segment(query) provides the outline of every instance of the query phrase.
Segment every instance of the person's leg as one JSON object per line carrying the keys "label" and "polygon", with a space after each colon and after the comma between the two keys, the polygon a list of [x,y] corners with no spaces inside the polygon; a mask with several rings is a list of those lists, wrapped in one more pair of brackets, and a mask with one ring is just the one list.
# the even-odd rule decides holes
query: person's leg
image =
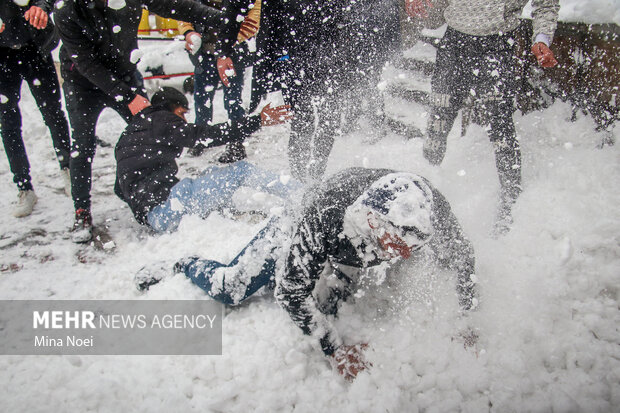
{"label": "person's leg", "polygon": [[314,126],[315,114],[315,107],[312,103],[312,99],[310,95],[299,86],[295,86],[290,96],[292,107],[294,114],[291,124],[291,132],[288,147],[289,164],[293,177],[302,182],[307,183],[309,179],[308,174],[308,164],[310,163],[312,150],[311,146],[315,130]]}
{"label": "person's leg", "polygon": [[95,131],[97,120],[104,107],[103,101],[104,95],[97,90],[85,89],[71,82],[63,82],[63,88],[72,134],[72,143],[70,165],[71,189],[75,210],[83,209],[89,211],[91,204],[90,194],[92,175],[92,163],[95,154],[96,144]]}
{"label": "person's leg", "polygon": [[511,214],[512,207],[521,192],[521,151],[513,120],[513,115],[515,111],[514,100],[516,94],[515,63],[516,57],[510,41],[499,39],[496,48],[489,48],[491,51],[487,57],[486,79],[484,83],[490,87],[480,94],[484,97],[484,105],[487,109],[489,114],[490,127],[488,132],[489,138],[493,144],[498,175],[500,183],[500,200],[498,214],[498,231],[503,232],[507,231],[512,221]]}
{"label": "person's leg", "polygon": [[251,296],[264,286],[274,284],[280,234],[278,219],[272,218],[269,222],[231,262],[227,265],[211,260],[203,260],[196,258],[187,258],[179,261],[175,267],[179,272],[183,272],[191,281],[206,292],[210,297],[227,305],[238,305]]}
{"label": "person's leg", "polygon": [[341,127],[341,112],[344,102],[340,101],[341,94],[336,91],[340,90],[339,85],[333,84],[319,100],[317,107],[317,111],[318,121],[312,146],[312,158],[308,166],[308,174],[311,179],[316,180],[320,179],[323,175],[326,169],[328,161],[336,136],[342,134]]}
{"label": "person's leg", "polygon": [[224,106],[230,120],[237,120],[243,117],[246,113],[242,105],[242,92],[244,84],[244,73],[245,69],[244,65],[238,61],[241,59],[234,59],[235,65],[234,65],[236,76],[230,79],[230,87],[224,87]]}
{"label": "person's leg", "polygon": [[463,67],[471,64],[471,56],[468,56],[469,51],[462,43],[462,36],[449,29],[441,42],[437,52],[436,61],[431,83],[432,90],[430,98],[432,107],[427,126],[427,134],[423,149],[423,155],[432,165],[439,165],[443,160],[447,147],[447,138],[465,98],[465,91],[469,83],[468,76],[464,76],[467,71]]}
{"label": "person's leg", "polygon": [[199,61],[199,65],[195,66],[194,83],[194,103],[196,116],[195,121],[196,124],[205,125],[212,121],[213,109],[213,98],[219,81],[219,77],[216,66],[216,60],[213,55],[202,54],[198,57]]}
{"label": "person's leg", "polygon": [[64,111],[62,110],[60,86],[52,58],[51,54],[45,57],[40,56],[37,50],[34,48],[30,54],[31,69],[26,75],[26,80],[28,81],[31,92],[36,101],[44,121],[50,132],[53,144],[61,169],[68,168],[70,161],[70,136],[68,123]]}
{"label": "person's leg", "polygon": [[2,98],[0,102],[0,119],[2,140],[14,181],[17,185],[19,190],[32,190],[32,186],[30,174],[30,166],[22,136],[22,119],[19,107],[20,91],[22,80],[20,73],[25,71],[25,63],[18,56],[16,51],[6,48],[0,48],[0,67],[2,71],[0,78],[0,94]]}

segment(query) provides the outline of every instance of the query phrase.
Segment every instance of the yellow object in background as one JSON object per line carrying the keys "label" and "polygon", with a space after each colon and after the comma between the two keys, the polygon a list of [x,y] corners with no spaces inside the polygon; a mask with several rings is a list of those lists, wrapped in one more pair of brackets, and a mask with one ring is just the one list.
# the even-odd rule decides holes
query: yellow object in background
{"label": "yellow object in background", "polygon": [[138,29],[138,34],[141,35],[146,35],[150,34],[149,14],[148,10],[144,9],[143,8],[141,18]]}
{"label": "yellow object in background", "polygon": [[163,18],[159,16],[156,16],[156,26],[159,33],[168,37],[173,37],[179,34],[178,28],[178,24],[177,20],[172,19],[168,18]]}

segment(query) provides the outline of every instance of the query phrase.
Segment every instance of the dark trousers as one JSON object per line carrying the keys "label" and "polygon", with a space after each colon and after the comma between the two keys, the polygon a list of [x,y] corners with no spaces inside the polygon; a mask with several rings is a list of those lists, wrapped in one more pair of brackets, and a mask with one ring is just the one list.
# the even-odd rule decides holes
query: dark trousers
{"label": "dark trousers", "polygon": [[[194,90],[194,100],[196,116],[195,124],[205,125],[212,121],[213,111],[213,99],[220,79],[216,64],[216,56],[209,54],[200,54],[195,61]],[[234,59],[236,76],[230,79],[230,87],[223,87],[224,99],[224,106],[230,120],[237,120],[245,115],[245,111],[242,106],[242,92],[244,80],[244,65],[239,62],[239,59]]]}
{"label": "dark trousers", "polygon": [[51,54],[43,57],[32,42],[19,49],[15,49],[0,47],[0,96],[0,127],[4,147],[15,182],[19,189],[26,190],[32,189],[30,173],[30,167],[22,135],[22,118],[18,104],[21,97],[21,86],[23,80],[27,81],[31,92],[38,106],[44,121],[50,132],[54,149],[61,168],[69,167],[70,134],[66,116],[62,109],[60,87]]}
{"label": "dark trousers", "polygon": [[445,139],[450,131],[457,116],[457,112],[462,108],[467,98],[473,95],[480,100],[490,124],[488,135],[494,146],[496,162],[502,193],[502,199],[515,200],[521,189],[521,154],[512,117],[514,113],[514,101],[517,85],[516,72],[516,57],[513,47],[515,43],[510,34],[486,36],[470,36],[448,28],[439,46],[432,81],[432,91],[433,107],[428,129],[429,138],[438,137]]}
{"label": "dark trousers", "polygon": [[[96,145],[95,131],[97,120],[104,108],[108,107],[114,110],[128,123],[132,116],[126,102],[119,102],[97,88],[89,88],[70,81],[64,81],[63,87],[68,115],[71,126],[72,140],[70,167],[72,197],[75,209],[90,209],[91,204],[90,193],[92,185],[92,163],[95,155]],[[133,81],[137,87],[141,87],[141,81],[137,76]]]}

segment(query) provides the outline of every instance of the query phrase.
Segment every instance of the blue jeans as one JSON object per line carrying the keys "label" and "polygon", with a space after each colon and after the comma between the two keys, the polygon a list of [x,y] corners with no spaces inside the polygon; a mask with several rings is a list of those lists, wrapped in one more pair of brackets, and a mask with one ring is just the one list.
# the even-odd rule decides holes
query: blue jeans
{"label": "blue jeans", "polygon": [[255,293],[264,286],[274,285],[276,265],[282,243],[277,240],[281,237],[280,223],[278,219],[274,217],[268,223],[230,263],[226,264],[211,260],[203,260],[196,258],[188,258],[181,260],[176,267],[187,276],[195,284],[202,289],[212,298],[224,304],[236,306]]}
{"label": "blue jeans", "polygon": [[290,182],[286,185],[281,183],[278,176],[272,172],[260,169],[245,161],[239,161],[232,164],[220,167],[216,166],[209,167],[197,178],[185,178],[173,186],[166,201],[152,209],[147,215],[147,220],[150,226],[158,232],[173,231],[177,228],[183,216],[190,214],[196,214],[204,217],[214,210],[230,205],[232,197],[236,190],[243,186],[254,188],[282,198],[287,198],[290,192],[298,187],[297,182]]}
{"label": "blue jeans", "polygon": [[[212,121],[213,111],[213,100],[215,92],[220,80],[216,65],[216,57],[210,54],[201,54],[198,58],[198,63],[195,67],[194,82],[194,101],[196,114],[195,123],[197,124],[204,125]],[[223,87],[224,97],[224,106],[230,120],[235,120],[245,116],[245,111],[241,105],[242,99],[243,77],[244,69],[242,65],[235,64],[236,77],[230,78],[230,87]]]}

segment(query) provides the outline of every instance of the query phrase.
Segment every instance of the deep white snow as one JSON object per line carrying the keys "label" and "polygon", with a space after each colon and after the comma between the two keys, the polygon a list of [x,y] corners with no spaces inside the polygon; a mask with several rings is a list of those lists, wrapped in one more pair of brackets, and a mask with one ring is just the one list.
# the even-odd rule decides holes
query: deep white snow
{"label": "deep white snow", "polygon": [[[341,309],[337,324],[346,343],[368,342],[371,367],[351,384],[344,382],[268,294],[230,311],[224,320],[223,356],[0,356],[0,410],[10,412],[90,411],[313,412],[527,412],[617,412],[620,408],[620,146],[598,147],[604,137],[590,117],[580,114],[576,122],[570,122],[571,106],[558,101],[544,111],[514,117],[522,147],[524,190],[515,207],[513,231],[496,240],[491,235],[499,186],[491,144],[483,128],[471,125],[465,137],[460,137],[460,117],[449,137],[447,156],[440,167],[431,167],[422,156],[422,140],[408,140],[391,132],[379,140],[369,124],[337,140],[328,165],[328,174],[348,166],[387,167],[423,175],[444,193],[474,246],[481,306],[469,319],[458,319],[453,274],[437,271],[431,263],[405,264],[393,269],[379,286],[372,282]],[[24,135],[39,201],[32,216],[16,220],[10,213],[16,192],[4,153],[0,158],[0,259],[0,299],[207,299],[201,290],[179,275],[167,279],[144,294],[134,289],[133,274],[144,265],[155,262],[171,265],[179,258],[195,254],[222,261],[231,260],[259,227],[215,212],[206,219],[186,217],[175,234],[155,235],[135,222],[128,208],[112,192],[115,170],[113,148],[99,148],[94,160],[93,211],[95,225],[108,225],[116,246],[107,253],[71,243],[68,232],[73,220],[72,202],[64,194],[49,135],[30,93],[24,85],[21,107],[24,119]],[[248,140],[249,161],[286,176],[288,125],[265,128]],[[391,117],[423,127],[426,115],[422,107],[389,96],[387,104]],[[119,115],[106,109],[99,120],[97,135],[113,145],[125,126]],[[222,149],[212,149],[199,158],[182,157],[180,176],[195,174],[216,160]],[[456,336],[466,325],[480,330],[477,348],[466,350]],[[414,78],[391,67],[383,81],[428,83],[428,78]],[[265,204],[259,195],[241,193],[235,201],[248,209]],[[562,1],[576,10],[582,4],[618,6],[618,1]],[[216,120],[225,120],[220,90],[216,96]]]}

